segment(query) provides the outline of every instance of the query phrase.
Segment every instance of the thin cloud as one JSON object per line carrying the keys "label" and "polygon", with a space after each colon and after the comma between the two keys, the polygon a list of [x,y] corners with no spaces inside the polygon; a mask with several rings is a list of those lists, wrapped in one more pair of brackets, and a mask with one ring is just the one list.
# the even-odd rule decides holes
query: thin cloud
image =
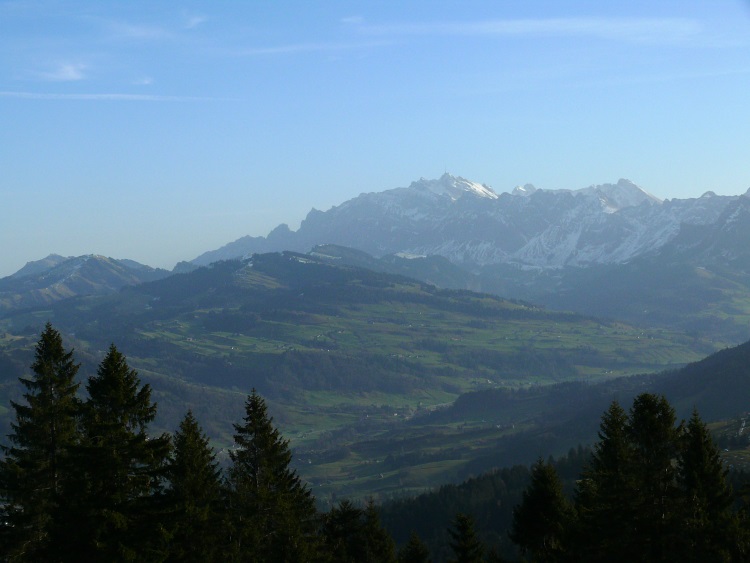
{"label": "thin cloud", "polygon": [[206,22],[209,19],[205,16],[195,14],[197,15],[186,15],[185,18],[184,28],[188,30],[196,28]]}
{"label": "thin cloud", "polygon": [[132,82],[133,85],[140,86],[147,86],[152,85],[154,81],[151,77],[147,76],[144,76],[137,79]]}
{"label": "thin cloud", "polygon": [[340,19],[341,23],[347,25],[360,25],[364,23],[364,18],[361,16],[350,16],[346,17]]}
{"label": "thin cloud", "polygon": [[302,43],[263,47],[249,48],[237,51],[236,54],[242,56],[285,54],[303,53],[312,52],[335,52],[368,48],[392,44],[390,41],[371,41],[369,42],[343,43]]}
{"label": "thin cloud", "polygon": [[173,36],[172,32],[163,27],[151,25],[132,24],[124,22],[110,22],[108,26],[110,31],[114,37],[124,39],[147,40],[156,40],[169,38]]}
{"label": "thin cloud", "polygon": [[86,78],[85,71],[87,67],[85,64],[79,63],[60,63],[57,67],[49,71],[38,72],[34,73],[38,78],[49,81],[62,82],[83,80]]}
{"label": "thin cloud", "polygon": [[31,100],[65,100],[88,101],[120,101],[151,102],[204,102],[227,101],[239,101],[239,99],[184,96],[145,95],[139,94],[109,93],[95,93],[91,94],[79,93],[68,94],[6,91],[0,91],[0,98],[11,98]]}
{"label": "thin cloud", "polygon": [[550,19],[523,19],[464,22],[400,23],[380,25],[364,25],[359,27],[360,32],[372,35],[452,35],[475,36],[550,36],[591,37],[638,42],[660,43],[689,41],[701,33],[702,29],[699,23],[693,20],[681,18],[554,18]]}

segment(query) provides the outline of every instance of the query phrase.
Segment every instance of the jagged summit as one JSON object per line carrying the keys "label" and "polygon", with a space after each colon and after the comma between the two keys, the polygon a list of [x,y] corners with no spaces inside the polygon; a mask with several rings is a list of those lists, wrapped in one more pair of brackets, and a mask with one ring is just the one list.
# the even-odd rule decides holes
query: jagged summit
{"label": "jagged summit", "polygon": [[408,188],[419,190],[427,190],[438,195],[446,195],[454,201],[467,194],[489,199],[497,199],[498,195],[488,185],[476,183],[459,176],[453,176],[447,172],[437,180],[430,180],[422,178],[418,181],[412,183]]}
{"label": "jagged summit", "polygon": [[658,204],[663,201],[647,192],[628,179],[621,179],[615,184],[594,185],[572,192],[577,195],[593,196],[599,199],[605,212],[612,213],[624,208],[631,207],[636,207],[644,203],[653,204]]}
{"label": "jagged summit", "polygon": [[216,250],[205,253],[192,261],[198,265],[259,253],[286,250],[306,252],[317,245],[330,244],[352,247],[378,257],[389,255],[441,256],[455,263],[473,268],[494,264],[511,264],[517,268],[550,269],[626,262],[645,253],[654,252],[676,237],[684,225],[707,225],[715,222],[727,207],[735,204],[737,197],[717,197],[663,201],[627,179],[577,189],[538,189],[528,183],[500,196],[488,186],[446,173],[438,179],[420,179],[409,186],[362,194],[326,211],[311,210],[295,232],[282,225],[265,237],[245,237]]}
{"label": "jagged summit", "polygon": [[541,190],[530,184],[515,187],[510,194],[514,196],[528,197],[542,191],[553,194],[569,193],[577,197],[587,198],[599,202],[603,210],[607,213],[612,213],[628,207],[636,207],[644,203],[653,204],[658,204],[663,201],[649,193],[628,179],[621,179],[615,184],[592,185],[588,187],[576,190],[561,189],[555,190]]}
{"label": "jagged summit", "polygon": [[524,197],[529,196],[538,191],[534,185],[528,183],[522,186],[516,186],[511,193],[512,195],[517,196],[522,196]]}

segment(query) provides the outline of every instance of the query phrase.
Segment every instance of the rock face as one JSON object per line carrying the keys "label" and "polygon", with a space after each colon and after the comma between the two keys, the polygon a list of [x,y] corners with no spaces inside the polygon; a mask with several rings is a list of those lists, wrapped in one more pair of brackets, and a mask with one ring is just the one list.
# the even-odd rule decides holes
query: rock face
{"label": "rock face", "polygon": [[679,236],[686,237],[684,228],[696,227],[708,234],[707,227],[729,218],[743,196],[717,196],[710,192],[700,198],[662,201],[627,180],[575,190],[542,190],[528,184],[509,193],[497,194],[488,186],[446,174],[436,180],[419,179],[408,187],[361,195],[323,212],[313,209],[296,232],[281,224],[266,237],[244,237],[217,250],[205,253],[192,262],[199,266],[219,260],[245,257],[255,253],[285,250],[307,252],[316,245],[335,244],[359,249],[378,257],[391,254],[438,255],[469,268],[497,264],[511,264],[522,268],[555,269],[570,266],[624,263],[638,256],[656,251]]}

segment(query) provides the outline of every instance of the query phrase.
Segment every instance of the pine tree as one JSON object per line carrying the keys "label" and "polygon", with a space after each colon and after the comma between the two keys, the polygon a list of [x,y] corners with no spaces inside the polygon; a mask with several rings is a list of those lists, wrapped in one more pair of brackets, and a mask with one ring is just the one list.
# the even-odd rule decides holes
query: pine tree
{"label": "pine tree", "polygon": [[353,561],[365,561],[367,554],[367,547],[364,541],[363,511],[348,500],[343,500],[333,507],[324,517],[323,530],[323,535],[325,543],[325,549],[331,563],[347,563]]}
{"label": "pine tree", "polygon": [[674,544],[678,533],[676,519],[677,515],[676,460],[678,455],[682,426],[676,427],[676,414],[664,396],[644,393],[635,398],[629,413],[628,432],[634,451],[632,467],[633,485],[631,489],[631,500],[634,504],[633,521],[636,531],[633,541],[638,546],[642,556],[652,561],[671,561],[669,551]]}
{"label": "pine tree", "polygon": [[449,532],[451,538],[450,545],[455,558],[450,559],[451,563],[481,563],[483,559],[484,547],[476,535],[474,521],[470,516],[458,513]]}
{"label": "pine tree", "polygon": [[83,438],[77,457],[80,473],[74,493],[78,501],[72,512],[71,529],[66,538],[61,538],[61,559],[96,561],[145,561],[162,559],[160,552],[164,524],[158,513],[157,496],[163,484],[170,444],[168,435],[151,438],[146,431],[156,414],[156,404],[151,402],[151,387],[147,384],[141,385],[136,371],[129,367],[124,356],[112,345],[98,368],[97,375],[88,380],[87,389],[89,397],[84,406],[82,422]]}
{"label": "pine tree", "polygon": [[414,531],[412,531],[408,542],[399,550],[398,557],[398,563],[430,563],[429,551],[426,545]]}
{"label": "pine tree", "polygon": [[366,546],[367,553],[364,561],[371,563],[396,563],[396,558],[395,545],[393,540],[386,530],[382,526],[377,508],[372,498],[369,498],[363,512],[364,521],[363,526],[364,542]]}
{"label": "pine tree", "polygon": [[687,425],[678,467],[678,484],[684,504],[680,508],[682,548],[684,557],[707,562],[729,561],[739,532],[736,517],[732,513],[733,492],[727,480],[727,471],[724,467],[718,449],[696,410]]}
{"label": "pine tree", "polygon": [[558,561],[564,552],[566,536],[572,517],[572,509],[562,491],[562,484],[553,466],[540,459],[532,467],[530,484],[523,493],[521,504],[514,509],[512,526],[510,534],[512,541],[518,545],[524,553],[530,554],[534,561]]}
{"label": "pine tree", "polygon": [[637,547],[632,540],[635,533],[633,522],[635,507],[632,494],[634,485],[632,471],[634,453],[628,432],[628,415],[615,400],[603,415],[598,435],[599,441],[595,446],[589,464],[578,481],[576,495],[577,523],[574,540],[577,557],[582,560],[599,561],[618,556],[626,557],[629,552],[636,558],[634,551]]}
{"label": "pine tree", "polygon": [[253,389],[245,404],[245,414],[242,424],[235,424],[235,450],[230,453],[232,464],[229,469],[228,476],[232,538],[232,555],[236,560],[273,563],[287,561],[303,561],[311,559],[317,546],[317,526],[314,499],[309,490],[290,466],[292,455],[288,444],[273,425],[264,400]]}
{"label": "pine tree", "polygon": [[323,535],[325,542],[325,549],[330,558],[331,563],[343,563],[354,561],[365,563],[396,563],[395,548],[393,540],[381,524],[379,514],[373,499],[369,499],[364,509],[359,508],[348,500],[343,500],[335,506],[325,515],[323,527]]}
{"label": "pine tree", "polygon": [[193,562],[197,563],[220,559],[222,513],[221,508],[222,495],[221,474],[215,454],[192,412],[188,411],[173,438],[174,450],[168,468],[168,478],[170,485],[166,495],[168,505],[173,513],[170,524],[170,536],[169,561]]}
{"label": "pine tree", "polygon": [[13,432],[9,437],[12,445],[2,447],[5,457],[0,463],[0,511],[2,555],[21,561],[43,560],[49,557],[56,525],[65,513],[64,485],[71,473],[70,456],[71,448],[78,442],[77,419],[80,409],[80,402],[76,396],[79,385],[74,379],[80,366],[74,362],[72,351],[64,351],[60,334],[47,323],[36,346],[32,379],[19,379],[27,391],[24,395],[26,404],[10,402],[16,414],[16,421],[12,425]]}

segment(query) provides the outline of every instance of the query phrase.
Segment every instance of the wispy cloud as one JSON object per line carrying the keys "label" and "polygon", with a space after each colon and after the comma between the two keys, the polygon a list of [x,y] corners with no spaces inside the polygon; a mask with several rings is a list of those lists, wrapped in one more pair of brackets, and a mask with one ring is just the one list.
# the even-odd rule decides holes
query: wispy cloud
{"label": "wispy cloud", "polygon": [[341,23],[347,25],[360,25],[364,23],[364,18],[361,16],[350,16],[346,17],[340,19]]}
{"label": "wispy cloud", "polygon": [[376,41],[332,43],[326,42],[314,43],[301,43],[261,47],[254,47],[240,50],[235,52],[236,55],[244,56],[282,54],[288,54],[312,52],[337,52],[350,50],[363,49],[391,44],[391,41],[381,40]]}
{"label": "wispy cloud", "polygon": [[66,100],[89,101],[124,101],[147,102],[205,102],[228,101],[240,101],[239,99],[233,98],[220,98],[185,96],[145,95],[137,94],[113,93],[72,93],[68,94],[52,93],[24,92],[22,91],[0,91],[0,98],[11,98],[31,100]]}
{"label": "wispy cloud", "polygon": [[196,28],[206,22],[208,19],[206,16],[197,14],[185,14],[183,27],[186,29],[192,29]]}
{"label": "wispy cloud", "polygon": [[86,77],[85,72],[87,65],[80,63],[76,63],[65,62],[59,64],[50,70],[35,72],[34,75],[43,80],[60,82],[84,80]]}
{"label": "wispy cloud", "polygon": [[154,81],[152,77],[148,76],[145,76],[138,78],[133,81],[132,84],[138,86],[147,86],[152,85]]}
{"label": "wispy cloud", "polygon": [[524,36],[578,36],[639,42],[651,42],[658,43],[687,41],[701,33],[702,29],[698,21],[682,18],[552,18],[548,19],[517,19],[462,22],[400,23],[377,25],[360,25],[359,31],[366,34],[386,36],[405,35]]}
{"label": "wispy cloud", "polygon": [[166,28],[154,25],[136,24],[118,21],[116,22],[109,22],[108,27],[110,32],[114,37],[122,39],[147,40],[158,40],[172,37],[173,33]]}

